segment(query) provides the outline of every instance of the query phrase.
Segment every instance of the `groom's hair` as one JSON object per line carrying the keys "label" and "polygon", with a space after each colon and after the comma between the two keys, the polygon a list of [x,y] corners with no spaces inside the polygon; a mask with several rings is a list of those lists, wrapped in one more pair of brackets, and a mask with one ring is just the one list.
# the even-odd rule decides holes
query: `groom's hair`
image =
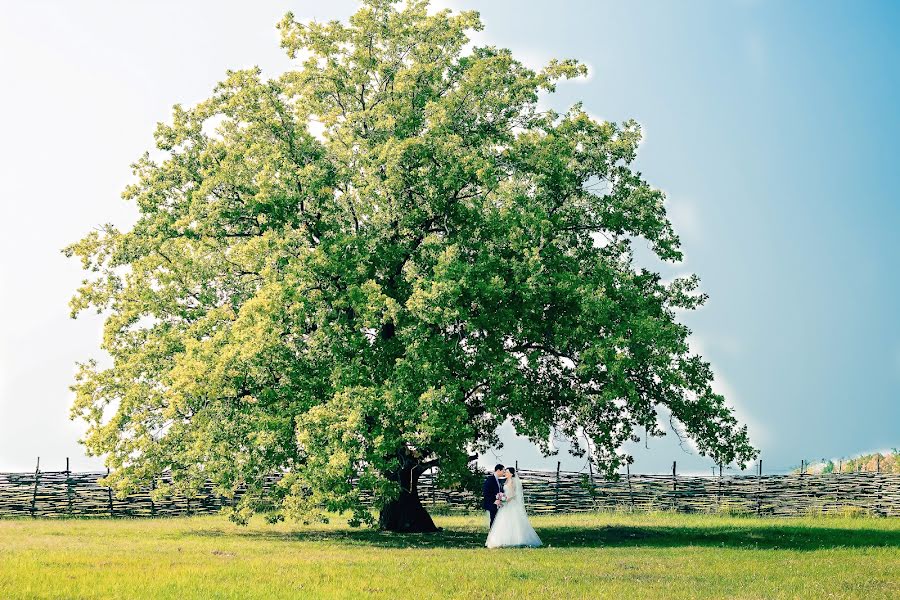
{"label": "groom's hair", "polygon": [[496,464],[498,465],[495,465],[494,470],[495,472],[499,470],[503,470],[505,468],[504,465],[500,464]]}

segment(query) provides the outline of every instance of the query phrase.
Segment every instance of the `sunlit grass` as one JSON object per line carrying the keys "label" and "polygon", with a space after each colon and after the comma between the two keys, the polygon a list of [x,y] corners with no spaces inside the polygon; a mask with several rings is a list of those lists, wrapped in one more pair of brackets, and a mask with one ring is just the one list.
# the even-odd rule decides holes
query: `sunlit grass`
{"label": "sunlit grass", "polygon": [[539,549],[486,550],[481,516],[443,516],[435,518],[444,531],[429,535],[398,535],[348,527],[337,521],[327,525],[267,524],[260,519],[243,528],[218,517],[145,520],[0,520],[0,598],[176,598],[180,600],[216,598],[502,598],[512,588],[520,598],[880,598],[900,598],[900,519],[816,518],[782,520],[656,513],[652,514],[585,514],[535,517],[532,521],[547,546]]}

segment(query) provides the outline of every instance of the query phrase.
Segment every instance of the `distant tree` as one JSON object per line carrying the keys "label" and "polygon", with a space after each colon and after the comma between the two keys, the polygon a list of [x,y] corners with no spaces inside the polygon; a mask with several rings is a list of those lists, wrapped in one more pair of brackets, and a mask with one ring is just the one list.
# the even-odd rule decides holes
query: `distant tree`
{"label": "distant tree", "polygon": [[[586,68],[573,60],[553,61],[536,73],[505,50],[488,46],[464,51],[469,31],[483,28],[476,12],[428,14],[427,2],[368,0],[349,21],[300,24],[289,13],[279,25],[284,49],[301,64],[275,79],[262,79],[259,68],[230,72],[209,99],[191,108],[175,107],[172,121],[156,130],[157,160],[146,153],[134,166],[137,181],[123,192],[141,214],[128,232],[108,224],[65,249],[93,273],[72,299],[73,316],[90,307],[107,314],[102,346],[113,358],[109,368],[87,360],[77,372],[73,414],[90,424],[84,443],[114,470],[108,480],[122,494],[170,472],[177,490],[193,494],[209,479],[226,497],[243,485],[249,489],[232,516],[240,521],[256,510],[313,519],[321,510],[351,512],[351,523],[373,522],[364,495],[373,497],[382,528],[425,532],[435,527],[418,499],[416,484],[421,473],[438,464],[441,484],[458,487],[468,478],[472,455],[498,443],[496,428],[507,420],[546,452],[551,430],[567,436],[607,474],[629,459],[619,449],[640,434],[663,436],[659,414],[669,415],[702,452],[721,463],[747,462],[754,454],[745,429],[711,386],[711,366],[687,347],[688,328],[676,321],[676,309],[694,309],[703,302],[695,275],[665,283],[659,274],[633,265],[632,242],[641,239],[662,261],[680,261],[679,241],[665,214],[664,196],[631,167],[641,136],[637,122],[597,122],[576,105],[564,114],[537,109],[538,97],[561,79],[583,76]],[[273,489],[263,487],[267,476],[285,474]]]}

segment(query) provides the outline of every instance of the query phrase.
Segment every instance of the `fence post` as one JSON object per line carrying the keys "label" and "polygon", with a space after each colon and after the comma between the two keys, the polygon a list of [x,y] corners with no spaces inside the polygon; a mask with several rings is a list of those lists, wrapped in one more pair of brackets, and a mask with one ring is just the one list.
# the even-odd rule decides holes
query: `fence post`
{"label": "fence post", "polygon": [[803,475],[807,474],[806,471],[808,467],[808,463],[803,459],[801,459],[801,474],[800,480],[801,496],[805,504],[805,509],[808,510],[811,504],[809,494],[809,486],[808,481],[806,481]]}
{"label": "fence post", "polygon": [[875,456],[877,456],[876,461],[876,473],[880,474],[880,468],[881,456],[880,452]]}
{"label": "fence post", "polygon": [[722,484],[723,470],[722,463],[719,463],[718,467],[719,467],[718,481],[717,498],[717,508],[719,508],[721,504],[722,494]]}
{"label": "fence post", "polygon": [[36,501],[39,482],[40,474],[40,457],[37,457],[37,462],[35,472],[35,476],[33,492],[31,505],[30,512],[33,519],[36,515]]}
{"label": "fence post", "polygon": [[66,486],[67,504],[67,508],[68,514],[72,515],[73,509],[73,505],[72,488],[71,481],[70,460],[68,456],[66,459]]}
{"label": "fence post", "polygon": [[678,506],[677,499],[677,484],[676,465],[676,461],[673,461],[672,470],[672,486],[673,496],[672,500],[674,509],[677,511]]}
{"label": "fence post", "polygon": [[626,467],[628,488],[631,507],[632,511],[633,511],[635,507],[634,503],[634,499],[631,481],[630,474],[630,465],[626,461]]}
{"label": "fence post", "polygon": [[597,509],[596,488],[593,473],[592,466],[592,462],[589,456],[588,462],[590,481],[590,496],[591,500],[592,508]]}
{"label": "fence post", "polygon": [[151,482],[151,489],[149,497],[150,501],[151,512],[151,516],[156,516],[156,511],[155,502],[153,498],[153,493],[156,488],[156,478],[154,477]]}
{"label": "fence post", "polygon": [[758,467],[757,484],[757,516],[761,516],[761,487],[762,465],[762,459],[760,459]]}
{"label": "fence post", "polygon": [[[114,517],[113,502],[113,498],[112,493],[111,486],[107,485],[108,495],[108,505],[110,517]],[[110,474],[110,470],[107,466],[107,478]]]}
{"label": "fence post", "polygon": [[435,467],[431,467],[431,503],[433,507],[436,503],[436,482]]}
{"label": "fence post", "polygon": [[[514,465],[516,472],[517,476],[521,478],[523,476],[522,475],[519,471],[519,469],[518,460],[515,460]],[[523,492],[524,494],[524,489]]]}
{"label": "fence post", "polygon": [[559,500],[560,478],[560,473],[561,461],[558,461],[557,465],[556,476],[556,483],[555,496],[554,511],[558,513],[559,507]]}

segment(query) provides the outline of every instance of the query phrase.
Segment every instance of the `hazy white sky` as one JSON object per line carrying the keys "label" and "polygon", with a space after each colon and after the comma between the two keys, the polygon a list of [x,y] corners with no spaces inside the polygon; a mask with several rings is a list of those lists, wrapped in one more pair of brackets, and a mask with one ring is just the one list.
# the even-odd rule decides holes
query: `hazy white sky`
{"label": "hazy white sky", "polygon": [[[596,72],[589,81],[560,87],[560,107],[583,98],[588,111],[611,119],[638,118],[648,135],[641,160],[649,179],[669,193],[671,212],[689,260],[675,271],[696,270],[713,300],[692,322],[696,344],[717,368],[719,388],[734,401],[773,468],[786,468],[804,458],[828,457],[888,446],[898,440],[896,392],[900,389],[900,328],[892,307],[900,287],[887,259],[899,249],[884,237],[898,224],[896,203],[883,192],[896,182],[859,175],[890,157],[899,127],[891,108],[897,95],[896,45],[885,42],[896,12],[888,9],[863,17],[836,10],[812,11],[765,2],[642,4],[576,2],[451,1],[440,4],[481,9],[487,28],[478,39],[509,47],[531,63],[555,56],[583,58]],[[67,301],[82,278],[79,265],[59,250],[104,221],[127,227],[136,214],[119,196],[131,176],[129,164],[151,146],[156,122],[168,119],[173,103],[192,104],[206,97],[227,69],[259,65],[270,75],[289,67],[274,26],[286,11],[321,20],[347,17],[355,8],[355,2],[260,1],[118,2],[44,0],[0,4],[0,112],[3,116],[0,153],[0,377],[0,470],[28,470],[40,455],[43,469],[62,468],[68,455],[77,469],[101,466],[99,459],[87,459],[76,442],[83,425],[68,420],[74,362],[98,355],[101,319],[93,314],[70,320]],[[673,440],[657,443],[638,457],[637,471],[666,470],[674,458],[688,470],[705,470],[711,463],[682,453]],[[515,441],[496,458],[529,466],[555,466],[556,458],[544,459]],[[824,135],[821,123],[840,123],[846,116],[847,128]],[[865,114],[880,126],[866,130],[856,117]],[[880,145],[886,150],[876,156],[858,152]],[[858,193],[851,217],[844,199]],[[830,34],[836,27],[855,32],[843,38]],[[584,462],[572,459],[563,464],[579,469]]]}
{"label": "hazy white sky", "polygon": [[291,64],[281,50],[274,25],[295,2],[254,2],[252,11],[245,2],[56,2],[4,2],[0,16],[0,70],[3,74],[0,114],[4,115],[0,148],[0,217],[5,226],[0,244],[0,470],[33,468],[37,455],[45,468],[62,467],[68,455],[77,469],[102,465],[98,459],[87,459],[76,441],[84,427],[68,418],[75,361],[98,355],[101,319],[92,313],[70,320],[67,301],[83,277],[77,260],[66,259],[59,250],[104,221],[126,226],[135,218],[136,210],[119,198],[122,190],[131,179],[130,163],[151,146],[156,123],[169,117],[173,103],[191,104],[205,98],[226,69],[260,65],[273,74]]}

